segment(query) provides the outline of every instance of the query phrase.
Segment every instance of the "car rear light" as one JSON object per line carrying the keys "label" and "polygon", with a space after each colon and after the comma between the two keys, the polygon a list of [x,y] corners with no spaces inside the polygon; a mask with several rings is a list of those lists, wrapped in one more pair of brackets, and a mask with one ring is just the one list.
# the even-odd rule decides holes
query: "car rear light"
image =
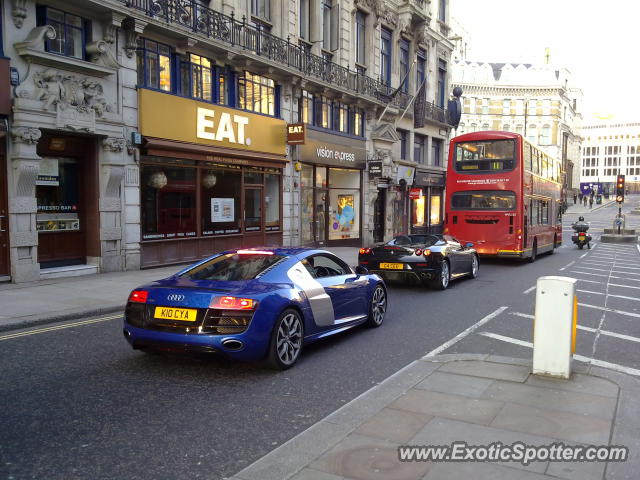
{"label": "car rear light", "polygon": [[425,257],[427,257],[431,255],[431,251],[429,249],[425,249],[422,253]]}
{"label": "car rear light", "polygon": [[368,255],[372,253],[372,252],[371,248],[360,248],[359,250],[359,254],[366,255]]}
{"label": "car rear light", "polygon": [[258,250],[237,250],[236,253],[239,254],[247,254],[252,255],[250,254],[259,255],[274,255],[274,251]]}
{"label": "car rear light", "polygon": [[359,262],[361,265],[367,265],[370,263],[367,261],[363,261]]}
{"label": "car rear light", "polygon": [[146,303],[148,295],[148,291],[142,290],[135,290],[131,292],[129,299],[130,302],[145,303]]}
{"label": "car rear light", "polygon": [[423,252],[422,249],[416,249],[414,253],[416,253],[414,254],[418,256],[422,255]]}
{"label": "car rear light", "polygon": [[421,267],[425,267],[429,265],[426,263],[417,263],[416,266]]}
{"label": "car rear light", "polygon": [[257,306],[257,302],[252,299],[243,298],[239,298],[231,296],[219,296],[213,298],[210,303],[209,308],[212,308],[228,310],[252,310]]}

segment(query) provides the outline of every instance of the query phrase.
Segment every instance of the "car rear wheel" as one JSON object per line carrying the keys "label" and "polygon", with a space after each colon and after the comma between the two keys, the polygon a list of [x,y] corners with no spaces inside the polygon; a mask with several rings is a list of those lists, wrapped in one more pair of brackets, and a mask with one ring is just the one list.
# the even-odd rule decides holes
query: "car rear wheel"
{"label": "car rear wheel", "polygon": [[369,316],[366,325],[373,328],[379,327],[383,323],[387,307],[387,295],[385,289],[381,285],[377,285],[373,293],[369,311]]}
{"label": "car rear wheel", "polygon": [[470,276],[473,278],[477,278],[477,277],[479,273],[479,262],[477,254],[473,254],[471,264]]}
{"label": "car rear wheel", "polygon": [[279,317],[274,329],[271,340],[267,360],[270,367],[280,370],[284,370],[293,366],[297,360],[302,349],[303,337],[303,323],[302,318],[298,311],[291,309],[286,309]]}
{"label": "car rear wheel", "polygon": [[432,287],[441,290],[445,290],[449,285],[451,277],[449,264],[447,260],[444,260],[442,264],[441,271],[440,275],[432,282]]}

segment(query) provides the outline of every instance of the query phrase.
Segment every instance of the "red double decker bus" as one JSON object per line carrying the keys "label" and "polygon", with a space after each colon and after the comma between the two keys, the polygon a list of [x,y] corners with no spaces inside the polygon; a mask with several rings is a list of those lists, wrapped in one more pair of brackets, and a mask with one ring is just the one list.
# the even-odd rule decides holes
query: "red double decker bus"
{"label": "red double decker bus", "polygon": [[551,252],[562,243],[562,175],[560,162],[526,140],[520,134],[495,131],[485,131],[465,134],[452,139],[450,143],[446,189],[445,232],[465,243],[470,241],[481,255],[514,257],[534,261],[537,255],[544,252]]}

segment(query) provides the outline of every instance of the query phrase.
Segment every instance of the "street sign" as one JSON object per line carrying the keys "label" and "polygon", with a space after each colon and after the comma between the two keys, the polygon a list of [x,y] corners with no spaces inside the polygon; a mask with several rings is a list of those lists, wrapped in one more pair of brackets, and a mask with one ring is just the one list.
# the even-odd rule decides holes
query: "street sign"
{"label": "street sign", "polygon": [[372,177],[380,177],[382,174],[382,161],[369,161],[368,164],[368,168],[369,176]]}

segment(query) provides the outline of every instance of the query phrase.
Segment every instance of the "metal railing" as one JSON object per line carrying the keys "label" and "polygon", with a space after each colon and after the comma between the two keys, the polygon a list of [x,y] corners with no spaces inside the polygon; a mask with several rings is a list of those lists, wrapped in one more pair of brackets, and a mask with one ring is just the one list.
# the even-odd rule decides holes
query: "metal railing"
{"label": "metal railing", "polygon": [[412,96],[400,91],[393,95],[394,89],[382,82],[330,61],[312,53],[306,48],[273,35],[258,26],[247,23],[245,17],[240,21],[234,18],[233,13],[229,16],[206,7],[194,0],[117,0],[127,7],[144,13],[146,16],[160,20],[172,25],[177,25],[202,35],[246,50],[284,66],[295,69],[305,76],[317,79],[360,95],[366,95],[384,103],[390,102],[398,108],[406,108]]}

